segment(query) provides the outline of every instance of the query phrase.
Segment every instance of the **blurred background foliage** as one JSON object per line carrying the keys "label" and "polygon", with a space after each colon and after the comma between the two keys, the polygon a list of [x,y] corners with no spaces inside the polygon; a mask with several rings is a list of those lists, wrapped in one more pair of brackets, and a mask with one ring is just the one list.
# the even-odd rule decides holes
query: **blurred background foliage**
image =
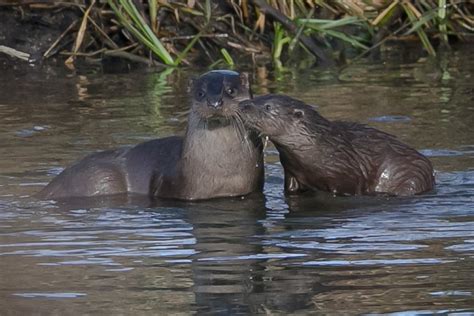
{"label": "blurred background foliage", "polygon": [[65,22],[59,35],[51,40],[47,48],[41,51],[41,59],[67,55],[66,64],[72,67],[78,58],[101,60],[108,55],[157,66],[208,65],[214,66],[225,63],[230,68],[241,60],[256,61],[261,59],[272,62],[277,67],[294,63],[330,65],[361,57],[378,50],[387,41],[411,41],[423,48],[427,54],[435,56],[440,48],[449,48],[453,42],[471,40],[474,33],[474,2],[458,0],[353,0],[326,1],[316,0],[225,0],[220,1],[204,0],[128,0],[22,1],[0,0],[0,12],[5,10],[23,20],[30,15],[64,17]]}

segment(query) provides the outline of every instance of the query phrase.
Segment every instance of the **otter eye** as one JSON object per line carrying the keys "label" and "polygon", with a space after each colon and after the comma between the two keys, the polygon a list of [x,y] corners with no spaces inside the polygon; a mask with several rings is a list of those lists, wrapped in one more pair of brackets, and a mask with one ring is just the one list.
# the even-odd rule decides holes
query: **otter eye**
{"label": "otter eye", "polygon": [[201,99],[202,98],[205,96],[205,92],[202,90],[201,90],[197,92],[197,97]]}
{"label": "otter eye", "polygon": [[303,110],[295,109],[293,113],[294,117],[300,119],[298,118],[302,118],[304,116],[304,112]]}
{"label": "otter eye", "polygon": [[264,104],[265,110],[270,111],[272,108],[273,107],[269,104],[265,104],[265,106]]}
{"label": "otter eye", "polygon": [[230,96],[234,96],[235,94],[235,90],[232,88],[230,87],[226,89],[226,93]]}

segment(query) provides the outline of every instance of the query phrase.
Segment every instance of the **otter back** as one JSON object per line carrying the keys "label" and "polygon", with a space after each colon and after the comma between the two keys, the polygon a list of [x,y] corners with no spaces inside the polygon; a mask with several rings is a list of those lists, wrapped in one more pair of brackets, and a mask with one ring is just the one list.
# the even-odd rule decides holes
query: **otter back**
{"label": "otter back", "polygon": [[379,193],[394,195],[412,195],[432,190],[435,184],[432,164],[425,156],[388,134],[361,124],[345,122],[332,122],[324,118],[310,106],[290,97],[278,95],[268,95],[241,102],[239,110],[247,125],[268,136],[275,145],[280,154],[280,158],[285,172],[285,189],[287,193],[296,193],[311,189],[328,191],[338,195],[370,194]]}
{"label": "otter back", "polygon": [[263,184],[263,158],[261,141],[254,133],[247,130],[236,116],[239,101],[252,97],[247,76],[233,71],[211,71],[192,81],[190,87],[191,111],[189,116],[187,130],[184,138],[176,136],[153,140],[130,147],[106,151],[90,155],[69,167],[56,177],[39,193],[39,197],[56,199],[60,198],[107,195],[125,193],[133,193],[153,195],[159,197],[191,200],[243,195],[256,191],[261,191]]}

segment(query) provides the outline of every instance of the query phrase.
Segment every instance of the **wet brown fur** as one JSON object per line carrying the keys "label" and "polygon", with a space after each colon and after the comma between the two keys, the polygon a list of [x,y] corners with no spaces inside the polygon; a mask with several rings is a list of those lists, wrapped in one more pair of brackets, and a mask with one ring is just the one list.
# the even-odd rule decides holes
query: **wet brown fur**
{"label": "wet brown fur", "polygon": [[433,167],[430,161],[416,150],[401,142],[394,136],[362,124],[327,120],[310,106],[298,100],[282,95],[268,95],[241,102],[240,113],[247,125],[268,136],[275,145],[280,154],[280,158],[285,171],[285,189],[287,193],[295,193],[311,189],[328,191],[338,195],[355,195],[379,193],[404,196],[422,193],[433,189],[434,185]]}

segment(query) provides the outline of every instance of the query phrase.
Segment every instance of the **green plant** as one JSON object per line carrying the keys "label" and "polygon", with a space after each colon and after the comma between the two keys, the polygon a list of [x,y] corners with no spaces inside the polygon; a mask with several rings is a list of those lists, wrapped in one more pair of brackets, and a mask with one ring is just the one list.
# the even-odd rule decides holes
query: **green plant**
{"label": "green plant", "polygon": [[281,56],[284,46],[285,45],[291,42],[291,37],[287,36],[285,31],[281,24],[275,21],[274,26],[274,36],[272,50],[272,59],[276,64],[281,66]]}
{"label": "green plant", "polygon": [[131,0],[108,0],[108,4],[113,10],[122,25],[129,31],[144,45],[148,48],[167,65],[176,65],[176,64],[172,57],[154,33]]}
{"label": "green plant", "polygon": [[230,67],[234,67],[235,65],[235,64],[231,56],[228,51],[224,48],[223,48],[220,50],[223,57],[225,61]]}
{"label": "green plant", "polygon": [[368,32],[368,25],[358,17],[347,17],[337,20],[315,19],[298,19],[297,22],[299,24],[305,24],[308,32],[311,33],[315,33],[319,34],[323,36],[327,36],[339,39],[350,44],[355,47],[365,50],[369,48],[367,45],[363,44],[361,39],[354,35],[349,35],[342,31],[335,30],[340,27],[351,26],[362,26]]}

